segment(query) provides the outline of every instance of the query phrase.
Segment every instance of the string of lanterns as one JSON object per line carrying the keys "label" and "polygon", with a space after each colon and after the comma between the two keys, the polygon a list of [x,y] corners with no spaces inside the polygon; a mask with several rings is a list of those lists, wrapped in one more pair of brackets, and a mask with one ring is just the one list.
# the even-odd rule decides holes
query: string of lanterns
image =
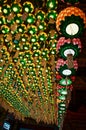
{"label": "string of lanterns", "polygon": [[[86,17],[83,11],[80,9],[76,7],[71,6],[64,9],[59,13],[57,18],[56,21],[56,26],[57,30],[61,36],[58,41],[56,47],[57,53],[59,57],[57,60],[56,65],[56,71],[57,89],[57,94],[58,112],[58,126],[61,127],[62,127],[63,119],[65,115],[66,110],[70,99],[70,92],[71,92],[73,88],[72,83],[75,79],[75,75],[78,68],[77,58],[78,58],[80,51],[81,53],[82,46],[81,42],[79,38],[82,34],[86,26]],[[78,0],[62,0],[62,2],[68,2],[66,3],[70,4],[78,3]],[[68,97],[69,95],[69,99]]]}

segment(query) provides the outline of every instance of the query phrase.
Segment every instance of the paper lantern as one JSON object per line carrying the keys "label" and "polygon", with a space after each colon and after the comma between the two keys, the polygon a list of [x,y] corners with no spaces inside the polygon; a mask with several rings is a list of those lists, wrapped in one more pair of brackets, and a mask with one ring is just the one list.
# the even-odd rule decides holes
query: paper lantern
{"label": "paper lantern", "polygon": [[5,14],[5,16],[10,14],[11,10],[9,5],[7,4],[2,6],[2,12],[4,16]]}
{"label": "paper lantern", "polygon": [[82,10],[76,7],[67,7],[67,8],[61,11],[58,16],[56,22],[56,27],[59,33],[61,33],[63,36],[71,38],[75,37],[79,37],[83,32],[83,31],[86,26],[86,17]]}
{"label": "paper lantern", "polygon": [[16,14],[21,12],[22,10],[22,6],[18,3],[13,3],[11,7],[11,9],[15,14],[16,12]]}
{"label": "paper lantern", "polygon": [[56,0],[47,0],[46,5],[48,9],[56,9],[57,7],[58,1]]}
{"label": "paper lantern", "polygon": [[73,62],[73,68],[71,68],[69,69],[67,64],[67,60],[65,61],[62,59],[58,59],[57,63],[56,64],[56,68],[57,70],[63,77],[68,76],[75,75],[75,73],[78,67],[77,61],[75,59]]}
{"label": "paper lantern", "polygon": [[67,78],[61,78],[63,79],[59,80],[59,84],[63,86],[68,86],[72,84],[72,83],[71,79]]}
{"label": "paper lantern", "polygon": [[35,15],[36,15],[36,19],[42,21],[44,21],[45,17],[45,12],[41,10],[38,10]]}
{"label": "paper lantern", "polygon": [[82,45],[81,47],[81,42],[79,38],[67,39],[64,38],[66,37],[63,37],[59,38],[56,48],[62,58],[67,59],[67,55],[70,54],[72,54],[73,58],[79,57],[78,56],[81,51]]}
{"label": "paper lantern", "polygon": [[27,13],[32,13],[34,11],[34,7],[32,3],[30,2],[24,2],[23,5],[23,10]]}

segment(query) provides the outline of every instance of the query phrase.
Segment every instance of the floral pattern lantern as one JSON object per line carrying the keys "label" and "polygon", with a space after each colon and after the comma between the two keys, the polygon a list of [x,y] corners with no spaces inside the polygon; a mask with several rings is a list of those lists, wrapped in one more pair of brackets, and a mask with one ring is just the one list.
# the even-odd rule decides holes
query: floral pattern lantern
{"label": "floral pattern lantern", "polygon": [[81,51],[81,46],[82,48],[81,43],[81,42],[79,38],[74,38],[72,39],[68,38],[70,39],[65,39],[65,37],[61,37],[58,41],[56,48],[57,48],[57,52],[59,53],[62,58],[67,59],[67,55],[70,54],[72,54],[73,58],[79,57],[78,56],[78,55]]}
{"label": "floral pattern lantern", "polygon": [[76,7],[67,7],[67,8],[61,11],[58,16],[56,22],[56,27],[59,33],[60,33],[66,37],[70,38],[79,37],[82,33],[84,29],[86,26],[86,17],[82,10]]}
{"label": "floral pattern lantern", "polygon": [[73,68],[68,68],[68,64],[67,60],[65,61],[62,59],[58,59],[57,63],[56,64],[56,68],[59,73],[64,77],[68,76],[75,75],[76,70],[78,69],[78,65],[76,60],[73,61]]}

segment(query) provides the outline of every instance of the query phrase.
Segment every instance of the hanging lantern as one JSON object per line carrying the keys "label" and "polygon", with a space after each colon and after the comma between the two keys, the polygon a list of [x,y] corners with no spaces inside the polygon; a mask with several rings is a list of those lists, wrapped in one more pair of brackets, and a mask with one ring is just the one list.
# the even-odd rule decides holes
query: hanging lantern
{"label": "hanging lantern", "polygon": [[20,4],[18,3],[13,3],[11,7],[11,10],[15,13],[17,14],[21,12],[22,10],[22,8]]}
{"label": "hanging lantern", "polygon": [[21,20],[22,14],[18,14],[14,17],[14,21],[18,24],[22,24],[22,18]]}
{"label": "hanging lantern", "polygon": [[27,29],[28,27],[28,33],[32,35],[37,33],[37,27],[34,25],[29,26],[28,24]]}
{"label": "hanging lantern", "polygon": [[50,10],[54,9],[58,9],[57,8],[58,1],[56,0],[47,0],[46,7],[47,5],[47,9],[52,9]]}
{"label": "hanging lantern", "polygon": [[9,33],[10,29],[8,26],[4,25],[2,25],[1,28],[2,33],[5,34]]}
{"label": "hanging lantern", "polygon": [[54,19],[55,20],[56,20],[57,14],[58,13],[54,10],[50,10],[50,12],[49,10],[46,16],[48,20],[52,20],[49,22],[52,23]]}
{"label": "hanging lantern", "polygon": [[59,80],[59,84],[63,86],[68,86],[72,84],[72,83],[71,79],[67,78],[61,78],[63,79]]}
{"label": "hanging lantern", "polygon": [[65,62],[63,59],[58,59],[57,63],[56,64],[56,68],[59,73],[64,77],[67,76],[75,75],[75,73],[78,67],[77,61],[75,59],[73,62],[73,68],[70,68],[69,70],[68,65],[67,59]]}
{"label": "hanging lantern", "polygon": [[38,36],[36,35],[31,35],[30,40],[31,43],[34,43],[38,41]]}
{"label": "hanging lantern", "polygon": [[27,13],[32,13],[34,11],[34,7],[32,3],[30,2],[24,2],[23,5],[23,10]]}
{"label": "hanging lantern", "polygon": [[29,13],[26,19],[27,24],[34,24],[35,22],[35,16],[34,15]]}
{"label": "hanging lantern", "polygon": [[73,58],[79,57],[78,56],[81,51],[82,45],[81,47],[81,42],[79,38],[67,39],[64,38],[66,37],[62,37],[58,40],[57,47],[56,45],[57,50],[62,58],[67,59],[68,54],[72,54]]}
{"label": "hanging lantern", "polygon": [[40,46],[38,42],[32,44],[32,49],[34,50],[38,50]]}
{"label": "hanging lantern", "polygon": [[65,95],[61,95],[57,98],[60,99],[61,101],[65,101],[66,99]]}
{"label": "hanging lantern", "polygon": [[2,7],[2,12],[5,16],[10,14],[11,10],[10,11],[10,7],[7,3],[5,6],[5,3]]}
{"label": "hanging lantern", "polygon": [[45,17],[45,12],[41,11],[43,10],[38,10],[36,13],[36,19],[42,21],[44,21]]}
{"label": "hanging lantern", "polygon": [[57,18],[56,23],[56,27],[59,33],[60,33],[66,37],[72,38],[75,37],[79,37],[82,33],[84,29],[86,26],[86,17],[82,10],[78,9],[80,8],[74,7],[69,7],[65,9],[60,12]]}
{"label": "hanging lantern", "polygon": [[46,60],[50,59],[49,58],[49,51],[46,47],[43,51],[42,49],[42,58],[44,58]]}
{"label": "hanging lantern", "polygon": [[26,28],[25,24],[22,24],[17,27],[17,31],[20,33],[25,33],[26,32]]}
{"label": "hanging lantern", "polygon": [[62,88],[57,91],[62,95],[67,95],[67,93],[68,93],[66,88]]}
{"label": "hanging lantern", "polygon": [[33,56],[38,57],[41,55],[41,51],[40,50],[36,50],[33,52]]}
{"label": "hanging lantern", "polygon": [[26,34],[22,34],[20,38],[21,41],[23,42],[27,42],[28,38],[28,35]]}
{"label": "hanging lantern", "polygon": [[79,3],[79,0],[60,0],[63,2],[67,2],[65,3],[72,4]]}
{"label": "hanging lantern", "polygon": [[46,41],[47,39],[47,34],[44,32],[40,32],[38,36],[39,41]]}
{"label": "hanging lantern", "polygon": [[39,30],[43,31],[46,30],[46,23],[44,22],[40,22],[38,25],[38,30],[41,31]]}

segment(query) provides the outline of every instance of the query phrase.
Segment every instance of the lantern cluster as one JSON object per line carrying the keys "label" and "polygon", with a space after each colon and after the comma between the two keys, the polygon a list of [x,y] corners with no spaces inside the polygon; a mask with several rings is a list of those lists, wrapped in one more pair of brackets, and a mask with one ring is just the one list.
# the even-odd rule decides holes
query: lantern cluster
{"label": "lantern cluster", "polygon": [[[69,99],[70,92],[71,92],[73,88],[72,83],[75,79],[75,75],[78,68],[77,57],[78,59],[79,54],[81,51],[82,45],[79,37],[82,35],[83,31],[86,26],[86,17],[82,10],[76,7],[71,6],[66,8],[59,13],[57,18],[56,21],[56,26],[57,30],[61,36],[58,41],[56,47],[57,52],[59,57],[56,63],[56,69],[57,89],[57,102],[59,102],[58,109],[58,126],[61,126],[61,122],[63,118],[67,108],[70,98]],[[65,0],[62,2],[67,2],[72,4],[78,2],[78,1],[71,0],[67,1]]]}
{"label": "lantern cluster", "polygon": [[4,0],[0,5],[0,60],[0,89],[0,97],[4,99],[8,104],[6,106],[9,110],[10,111],[14,112],[18,118],[20,120],[23,114],[23,117],[31,117],[37,121],[38,122],[42,121],[45,123],[51,124],[49,123],[56,124],[57,122],[57,115],[56,113],[57,109],[55,100],[56,96],[53,88],[57,86],[53,85],[55,84],[55,78],[54,80],[55,75],[54,71],[55,65],[55,61],[56,47],[58,34],[55,27],[55,21],[57,17],[57,12],[56,12],[58,5],[58,4],[57,0],[47,0],[46,3],[43,3],[45,7],[44,8],[43,6],[44,10],[40,8],[35,8],[34,1],[32,5],[32,3],[28,1],[23,2],[15,0],[10,1]]}

